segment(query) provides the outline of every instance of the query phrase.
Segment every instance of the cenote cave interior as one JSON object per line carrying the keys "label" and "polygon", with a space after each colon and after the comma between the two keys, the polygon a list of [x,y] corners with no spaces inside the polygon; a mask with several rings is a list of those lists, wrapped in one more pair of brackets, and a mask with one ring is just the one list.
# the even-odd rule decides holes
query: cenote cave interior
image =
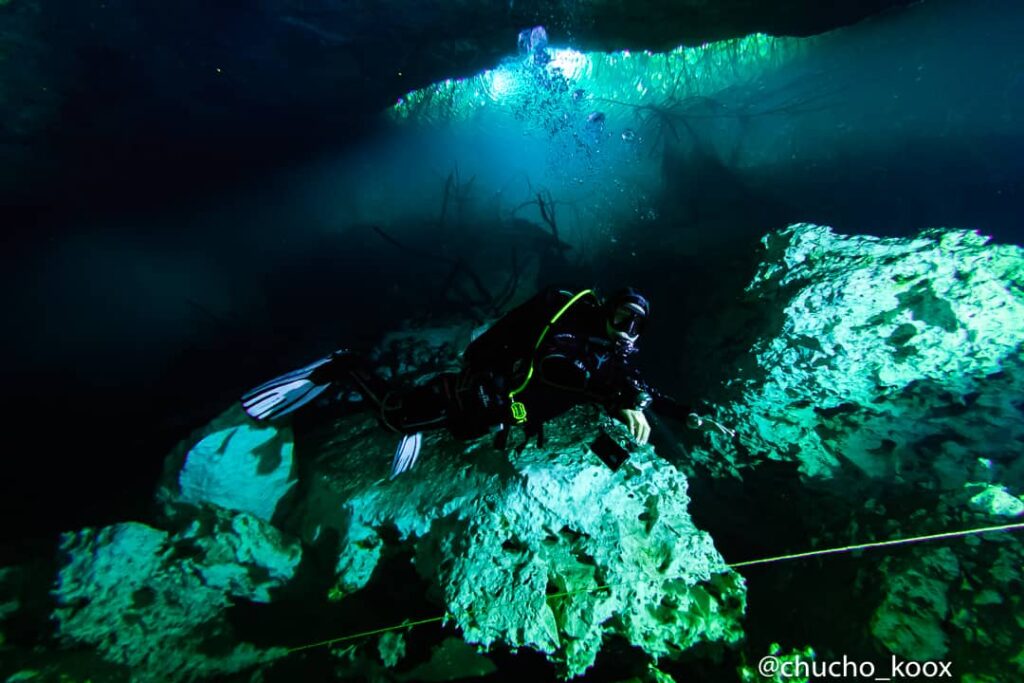
{"label": "cenote cave interior", "polygon": [[1009,0],[635,0],[286,0],[150,3],[133,0],[0,0],[0,210],[4,239],[3,409],[6,427],[0,547],[0,681],[605,681],[647,683],[939,679],[978,683],[1024,680],[1024,56],[1024,4]]}

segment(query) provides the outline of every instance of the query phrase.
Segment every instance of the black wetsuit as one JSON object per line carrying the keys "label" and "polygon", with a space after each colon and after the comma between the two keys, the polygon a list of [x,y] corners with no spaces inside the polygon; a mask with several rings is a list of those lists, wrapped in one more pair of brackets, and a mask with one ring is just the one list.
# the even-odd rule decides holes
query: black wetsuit
{"label": "black wetsuit", "polygon": [[527,409],[526,421],[522,423],[529,433],[540,435],[543,423],[583,403],[598,403],[612,415],[624,409],[643,409],[649,406],[659,413],[683,419],[691,411],[645,384],[634,365],[635,345],[610,340],[606,329],[607,311],[594,295],[583,296],[566,309],[537,346],[544,328],[575,294],[564,290],[547,289],[504,316],[468,347],[463,355],[464,369],[458,373],[442,373],[420,386],[398,391],[391,390],[367,367],[351,372],[361,393],[378,408],[381,421],[387,427],[402,434],[445,427],[457,438],[471,439],[514,423],[509,392],[523,385],[533,362],[533,374],[514,398]]}

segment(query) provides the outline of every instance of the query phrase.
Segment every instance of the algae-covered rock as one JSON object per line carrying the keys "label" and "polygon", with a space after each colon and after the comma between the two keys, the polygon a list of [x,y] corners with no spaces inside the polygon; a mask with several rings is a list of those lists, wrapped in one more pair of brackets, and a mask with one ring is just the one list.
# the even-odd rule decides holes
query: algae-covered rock
{"label": "algae-covered rock", "polygon": [[837,235],[828,227],[798,224],[764,237],[765,257],[747,293],[772,321],[725,387],[732,400],[719,411],[721,420],[736,427],[745,450],[771,459],[796,461],[808,477],[830,478],[844,471],[875,479],[952,489],[967,484],[979,456],[994,462],[995,477],[1018,488],[1024,484],[1020,467],[1015,462],[1024,433],[1024,419],[1019,402],[1024,382],[1024,249],[1010,245],[994,245],[978,233],[962,230],[930,230],[913,239]]}
{"label": "algae-covered rock", "polygon": [[266,602],[270,590],[291,578],[301,556],[298,546],[285,541],[278,532],[249,515],[241,514],[196,523],[176,535],[135,522],[65,534],[60,545],[65,559],[53,591],[57,606],[53,614],[59,636],[66,642],[92,644],[107,662],[129,666],[134,681],[176,681],[232,672],[282,656],[283,649],[263,649],[235,640],[223,615],[234,597]]}
{"label": "algae-covered rock", "polygon": [[742,637],[739,621],[744,609],[743,579],[728,569],[707,534],[695,528],[687,511],[687,482],[682,474],[647,447],[636,447],[628,463],[614,473],[587,448],[602,428],[619,434],[620,427],[591,409],[581,408],[547,426],[547,441],[543,449],[532,444],[507,456],[492,449],[488,440],[466,445],[440,435],[427,435],[417,469],[390,482],[386,477],[393,437],[381,437],[371,422],[354,420],[339,426],[320,449],[293,521],[308,540],[319,537],[325,527],[335,528],[341,539],[337,576],[339,594],[358,591],[366,584],[389,544],[401,543],[414,549],[417,572],[427,580],[468,643],[534,648],[560,664],[567,675],[578,675],[592,665],[606,635],[618,634],[656,660],[707,642],[732,643]]}
{"label": "algae-covered rock", "polygon": [[188,546],[197,555],[193,569],[207,586],[222,590],[232,596],[258,602],[270,602],[271,591],[282,586],[292,578],[301,559],[301,545],[294,540],[286,538],[281,532],[251,515],[242,513],[237,515],[222,514],[194,520],[187,528],[173,537],[175,543]]}

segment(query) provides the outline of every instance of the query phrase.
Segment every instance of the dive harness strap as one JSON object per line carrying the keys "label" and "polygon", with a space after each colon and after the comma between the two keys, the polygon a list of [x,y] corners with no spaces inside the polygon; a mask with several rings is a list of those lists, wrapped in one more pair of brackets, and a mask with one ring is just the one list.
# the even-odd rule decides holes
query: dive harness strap
{"label": "dive harness strap", "polygon": [[513,424],[521,425],[527,421],[527,411],[524,403],[516,400],[516,396],[526,389],[532,379],[537,352],[550,330],[565,313],[578,301],[587,295],[596,296],[590,288],[576,294],[559,309],[543,329],[535,345],[526,376],[521,385],[508,393],[511,404],[511,413]]}

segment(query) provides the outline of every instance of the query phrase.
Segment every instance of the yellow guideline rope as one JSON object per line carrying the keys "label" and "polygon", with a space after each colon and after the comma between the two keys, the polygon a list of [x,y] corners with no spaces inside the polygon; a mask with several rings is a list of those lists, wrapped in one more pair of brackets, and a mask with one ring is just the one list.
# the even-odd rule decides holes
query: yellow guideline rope
{"label": "yellow guideline rope", "polygon": [[[964,530],[867,543],[745,561],[726,564],[730,568],[734,568],[832,554],[875,548],[961,537],[989,532],[1019,530],[1024,529],[1024,522],[1003,525],[975,528]],[[288,654],[346,641],[413,627],[424,624],[442,621],[448,614],[376,629],[286,649]],[[547,595],[546,599],[562,597],[580,593],[595,592],[609,588],[609,584],[584,588]]]}
{"label": "yellow guideline rope", "polygon": [[401,624],[362,632],[287,649],[287,653],[291,654],[296,652],[334,644],[339,642],[361,638],[384,633],[405,628],[411,628],[415,626],[441,621],[448,615],[444,615]]}
{"label": "yellow guideline rope", "polygon": [[779,556],[728,564],[730,568],[775,562],[785,560],[847,552],[865,549],[914,543],[947,538],[951,538],[996,531],[1005,531],[1017,529],[1024,529],[1024,523],[1011,524],[978,528],[960,531],[949,532],[899,539],[861,544]]}
{"label": "yellow guideline rope", "polygon": [[[371,630],[287,649],[288,655],[296,652],[334,644],[340,642],[376,635],[396,630],[411,628],[415,626],[442,621],[450,615],[445,615],[433,617],[386,627]],[[606,585],[600,585],[595,587],[589,587],[547,595],[546,599],[562,597],[585,592],[595,592],[610,587]]]}

